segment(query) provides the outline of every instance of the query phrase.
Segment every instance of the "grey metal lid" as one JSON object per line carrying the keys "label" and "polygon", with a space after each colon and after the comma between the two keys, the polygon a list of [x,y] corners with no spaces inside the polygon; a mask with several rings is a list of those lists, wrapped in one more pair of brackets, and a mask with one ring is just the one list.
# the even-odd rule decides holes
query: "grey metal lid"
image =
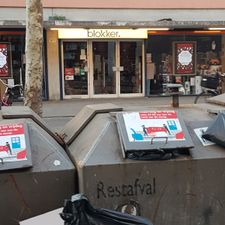
{"label": "grey metal lid", "polygon": [[5,170],[23,168],[31,167],[32,165],[31,153],[30,140],[28,129],[28,127],[26,122],[27,121],[19,119],[21,120],[1,120],[0,123],[0,170]]}
{"label": "grey metal lid", "polygon": [[179,113],[173,110],[165,110],[163,111],[134,112],[125,112],[117,114],[117,122],[118,130],[121,142],[121,145],[125,152],[140,151],[152,151],[162,149],[171,149],[171,150],[180,148],[183,149],[188,148],[192,148],[194,145],[184,122],[180,116]]}

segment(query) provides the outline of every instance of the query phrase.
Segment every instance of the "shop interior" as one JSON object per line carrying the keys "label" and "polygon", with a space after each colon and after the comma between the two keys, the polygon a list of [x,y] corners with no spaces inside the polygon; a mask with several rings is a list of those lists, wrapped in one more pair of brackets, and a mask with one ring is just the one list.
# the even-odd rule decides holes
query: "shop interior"
{"label": "shop interior", "polygon": [[[203,76],[208,76],[215,75],[218,73],[222,73],[222,69],[223,67],[221,58],[222,50],[222,35],[202,34],[184,34],[170,35],[150,35],[147,42],[146,54],[147,74],[147,85],[149,85],[147,95],[167,95],[168,91],[166,88],[165,84],[170,83],[176,83],[183,84],[179,91],[183,94],[188,95],[195,95],[201,93],[201,80]],[[185,74],[180,74],[175,72],[176,63],[174,45],[175,42],[190,43],[195,43],[195,48],[193,52],[193,61],[192,66],[193,72]]]}
{"label": "shop interior", "polygon": [[[4,83],[13,84],[11,85],[17,84],[24,83],[25,69],[24,53],[25,47],[25,32],[17,31],[10,31],[2,30],[4,31],[0,31],[0,45],[2,46],[0,50],[2,54],[6,56],[6,60],[5,65],[3,61],[1,64],[0,79],[2,79]],[[15,88],[14,93],[15,91],[15,97],[20,94],[19,93],[19,89]],[[4,91],[4,88],[1,88],[2,91]],[[6,48],[3,47],[6,46]]]}
{"label": "shop interior", "polygon": [[87,82],[88,84],[87,71],[87,43],[85,42],[63,42],[64,60],[64,76],[65,94],[68,95],[87,95],[88,91],[88,87]]}
{"label": "shop interior", "polygon": [[[0,29],[0,50],[1,54],[0,61],[0,79],[2,79],[4,83],[12,85],[21,84],[24,88],[25,84],[25,67],[26,63],[25,56],[25,29],[16,29]],[[46,67],[45,60],[43,60],[43,80],[42,93],[43,99],[47,99],[46,76]],[[19,87],[15,87],[13,90],[13,96],[15,101],[21,101],[22,99],[21,93]],[[4,85],[2,86],[0,95],[2,96],[5,90]],[[43,47],[43,58],[46,59],[45,53]],[[4,63],[4,56],[6,57],[6,61]],[[45,37],[45,30],[44,35]]]}

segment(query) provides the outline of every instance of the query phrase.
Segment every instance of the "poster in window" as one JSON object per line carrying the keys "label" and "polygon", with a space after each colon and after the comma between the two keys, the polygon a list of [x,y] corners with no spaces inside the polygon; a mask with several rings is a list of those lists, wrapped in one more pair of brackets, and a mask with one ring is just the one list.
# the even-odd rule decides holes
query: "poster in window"
{"label": "poster in window", "polygon": [[8,43],[0,43],[0,77],[11,77],[11,51],[10,44]]}
{"label": "poster in window", "polygon": [[74,80],[74,68],[65,68],[65,74],[64,72],[65,78],[65,80]]}
{"label": "poster in window", "polygon": [[174,63],[174,74],[177,75],[195,75],[196,71],[196,42],[174,42],[173,45]]}

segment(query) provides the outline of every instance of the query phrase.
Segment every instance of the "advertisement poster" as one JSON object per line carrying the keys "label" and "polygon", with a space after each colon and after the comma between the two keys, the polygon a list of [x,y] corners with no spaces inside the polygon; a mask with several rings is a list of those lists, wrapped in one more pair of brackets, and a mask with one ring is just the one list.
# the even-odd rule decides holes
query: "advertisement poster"
{"label": "advertisement poster", "polygon": [[11,76],[10,71],[10,57],[9,44],[5,43],[0,43],[0,77],[7,77]]}
{"label": "advertisement poster", "polygon": [[64,72],[65,78],[65,80],[74,80],[74,68],[65,68],[65,74]]}
{"label": "advertisement poster", "polygon": [[25,138],[24,129],[24,125],[19,123],[17,124],[8,124],[0,125],[0,163],[11,162],[15,162],[23,160],[27,160],[27,152]]}
{"label": "advertisement poster", "polygon": [[127,113],[123,114],[123,117],[129,141],[132,142],[136,142],[138,141],[140,142],[151,141],[154,137],[155,141],[165,141],[165,137],[170,141],[181,141],[185,140],[184,133],[180,124],[179,120],[175,111],[151,111],[147,112],[137,112]]}
{"label": "advertisement poster", "polygon": [[196,43],[194,42],[174,42],[174,74],[181,75],[191,75],[195,74],[196,70],[196,62],[195,64],[196,58]]}

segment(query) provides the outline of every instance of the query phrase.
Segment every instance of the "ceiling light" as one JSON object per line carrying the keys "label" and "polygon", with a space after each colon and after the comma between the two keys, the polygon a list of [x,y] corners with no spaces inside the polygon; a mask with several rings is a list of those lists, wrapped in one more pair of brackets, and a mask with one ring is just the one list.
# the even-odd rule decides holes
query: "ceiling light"
{"label": "ceiling light", "polygon": [[208,30],[225,30],[225,27],[210,27],[212,28],[208,28]]}

